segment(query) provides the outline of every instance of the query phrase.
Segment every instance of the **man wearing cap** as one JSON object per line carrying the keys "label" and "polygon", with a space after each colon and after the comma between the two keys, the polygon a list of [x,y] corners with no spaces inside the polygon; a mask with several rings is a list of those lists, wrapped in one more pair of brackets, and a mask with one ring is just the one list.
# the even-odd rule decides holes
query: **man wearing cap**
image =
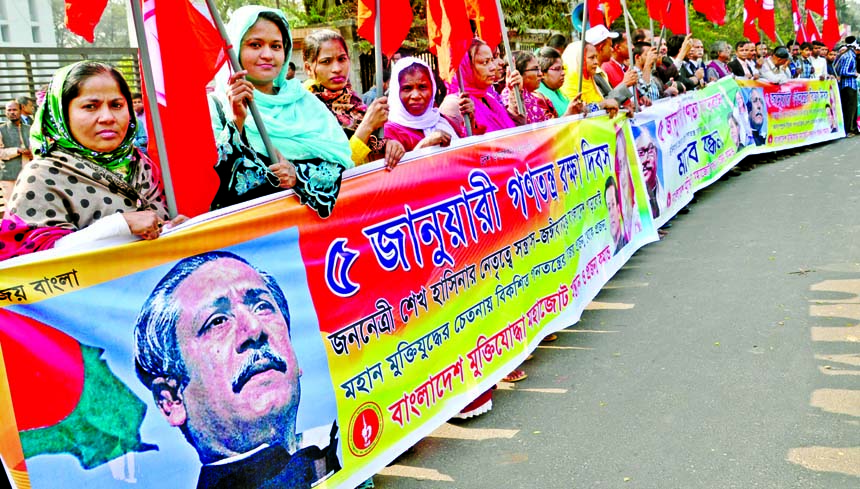
{"label": "man wearing cap", "polygon": [[783,46],[778,46],[774,51],[772,55],[764,60],[760,72],[760,77],[764,80],[776,84],[781,84],[791,80],[791,75],[788,66],[790,57],[788,49]]}
{"label": "man wearing cap", "polygon": [[834,67],[837,74],[841,100],[845,131],[849,136],[858,134],[857,117],[857,72],[856,55],[860,53],[860,46],[854,36],[850,36],[846,38],[847,49],[837,60]]}
{"label": "man wearing cap", "polygon": [[[598,67],[594,80],[603,97],[615,99],[619,104],[623,104],[633,96],[630,87],[635,85],[638,80],[638,75],[629,70],[624,75],[620,83],[613,85],[608,81],[606,73]],[[614,40],[621,37],[619,33],[608,30],[605,26],[599,24],[586,31],[585,38],[587,42],[595,46],[598,58],[598,62],[602,65],[608,62],[612,59],[612,50]]]}

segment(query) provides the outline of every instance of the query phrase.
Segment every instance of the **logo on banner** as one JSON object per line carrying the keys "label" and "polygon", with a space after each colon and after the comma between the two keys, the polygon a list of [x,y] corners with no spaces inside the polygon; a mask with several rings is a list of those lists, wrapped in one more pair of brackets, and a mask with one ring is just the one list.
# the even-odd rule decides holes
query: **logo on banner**
{"label": "logo on banner", "polygon": [[372,402],[367,402],[360,407],[353,415],[350,422],[349,443],[349,448],[352,454],[358,457],[362,457],[371,452],[379,441],[383,426],[381,410],[377,404]]}

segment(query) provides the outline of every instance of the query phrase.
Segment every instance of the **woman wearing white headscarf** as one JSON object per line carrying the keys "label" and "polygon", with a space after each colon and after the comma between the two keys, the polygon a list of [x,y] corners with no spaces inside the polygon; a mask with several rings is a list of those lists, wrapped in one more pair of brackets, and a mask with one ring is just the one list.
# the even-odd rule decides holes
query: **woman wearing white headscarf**
{"label": "woman wearing white headscarf", "polygon": [[399,141],[407,151],[433,146],[448,146],[451,141],[466,136],[465,129],[461,122],[443,115],[433,104],[436,84],[429,65],[417,57],[404,57],[393,66],[390,87],[388,122],[384,126],[384,136]]}

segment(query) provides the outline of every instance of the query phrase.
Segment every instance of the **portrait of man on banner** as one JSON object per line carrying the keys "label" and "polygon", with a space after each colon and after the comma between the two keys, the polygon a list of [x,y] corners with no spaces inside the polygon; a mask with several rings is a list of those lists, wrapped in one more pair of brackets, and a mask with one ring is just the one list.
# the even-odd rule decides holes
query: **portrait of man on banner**
{"label": "portrait of man on banner", "polygon": [[766,105],[762,88],[755,87],[753,88],[746,88],[742,89],[745,95],[746,107],[753,140],[756,146],[763,146],[767,141],[767,119],[768,117]]}
{"label": "portrait of man on banner", "polygon": [[620,192],[615,178],[610,174],[605,183],[604,197],[609,223],[609,230],[612,241],[612,249],[613,255],[617,254],[627,243],[628,241],[625,235],[622,219],[622,204],[620,200]]}
{"label": "portrait of man on banner", "polygon": [[163,277],[143,304],[134,328],[134,357],[137,376],[151,392],[156,406],[170,426],[178,428],[197,453],[202,464],[197,488],[254,487],[310,488],[340,470],[338,428],[335,419],[325,425],[301,433],[297,432],[297,417],[302,396],[302,367],[293,344],[297,335],[318,335],[318,329],[291,321],[289,300],[275,278],[236,254],[224,251],[214,251],[182,259]]}
{"label": "portrait of man on banner", "polygon": [[641,174],[642,174],[649,201],[652,217],[657,218],[661,215],[660,202],[664,202],[664,186],[661,161],[661,151],[654,135],[654,123],[648,123],[640,126],[633,126],[632,128],[639,160]]}

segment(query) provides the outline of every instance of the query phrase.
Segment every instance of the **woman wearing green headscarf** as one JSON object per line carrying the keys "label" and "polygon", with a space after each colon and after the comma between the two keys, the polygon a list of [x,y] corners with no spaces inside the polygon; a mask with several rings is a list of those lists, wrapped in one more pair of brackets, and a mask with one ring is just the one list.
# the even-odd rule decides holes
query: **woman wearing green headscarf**
{"label": "woman wearing green headscarf", "polygon": [[[302,88],[298,80],[286,80],[287,64],[291,51],[291,36],[287,19],[280,10],[256,6],[244,6],[235,11],[226,27],[231,43],[238,48],[238,55],[243,71],[231,73],[227,65],[216,76],[214,97],[210,97],[210,108],[219,154],[216,170],[220,179],[220,186],[211,207],[217,209],[292,187],[302,203],[312,208],[322,217],[328,217],[332,212],[339,190],[343,171],[353,166],[349,143],[336,120],[314,96]],[[279,154],[273,159],[267,154],[255,121],[249,115],[246,103],[254,99],[272,142]]]}
{"label": "woman wearing green headscarf", "polygon": [[28,252],[60,245],[68,245],[110,237],[134,235],[148,240],[158,237],[163,227],[178,223],[184,216],[169,222],[159,168],[133,146],[137,122],[134,115],[129,87],[118,70],[102,63],[83,61],[62,68],[54,74],[43,105],[39,108],[31,133],[31,144],[36,158],[22,169],[8,202],[3,228],[12,228],[15,243],[7,243],[2,232],[3,251],[8,253],[12,244]]}

